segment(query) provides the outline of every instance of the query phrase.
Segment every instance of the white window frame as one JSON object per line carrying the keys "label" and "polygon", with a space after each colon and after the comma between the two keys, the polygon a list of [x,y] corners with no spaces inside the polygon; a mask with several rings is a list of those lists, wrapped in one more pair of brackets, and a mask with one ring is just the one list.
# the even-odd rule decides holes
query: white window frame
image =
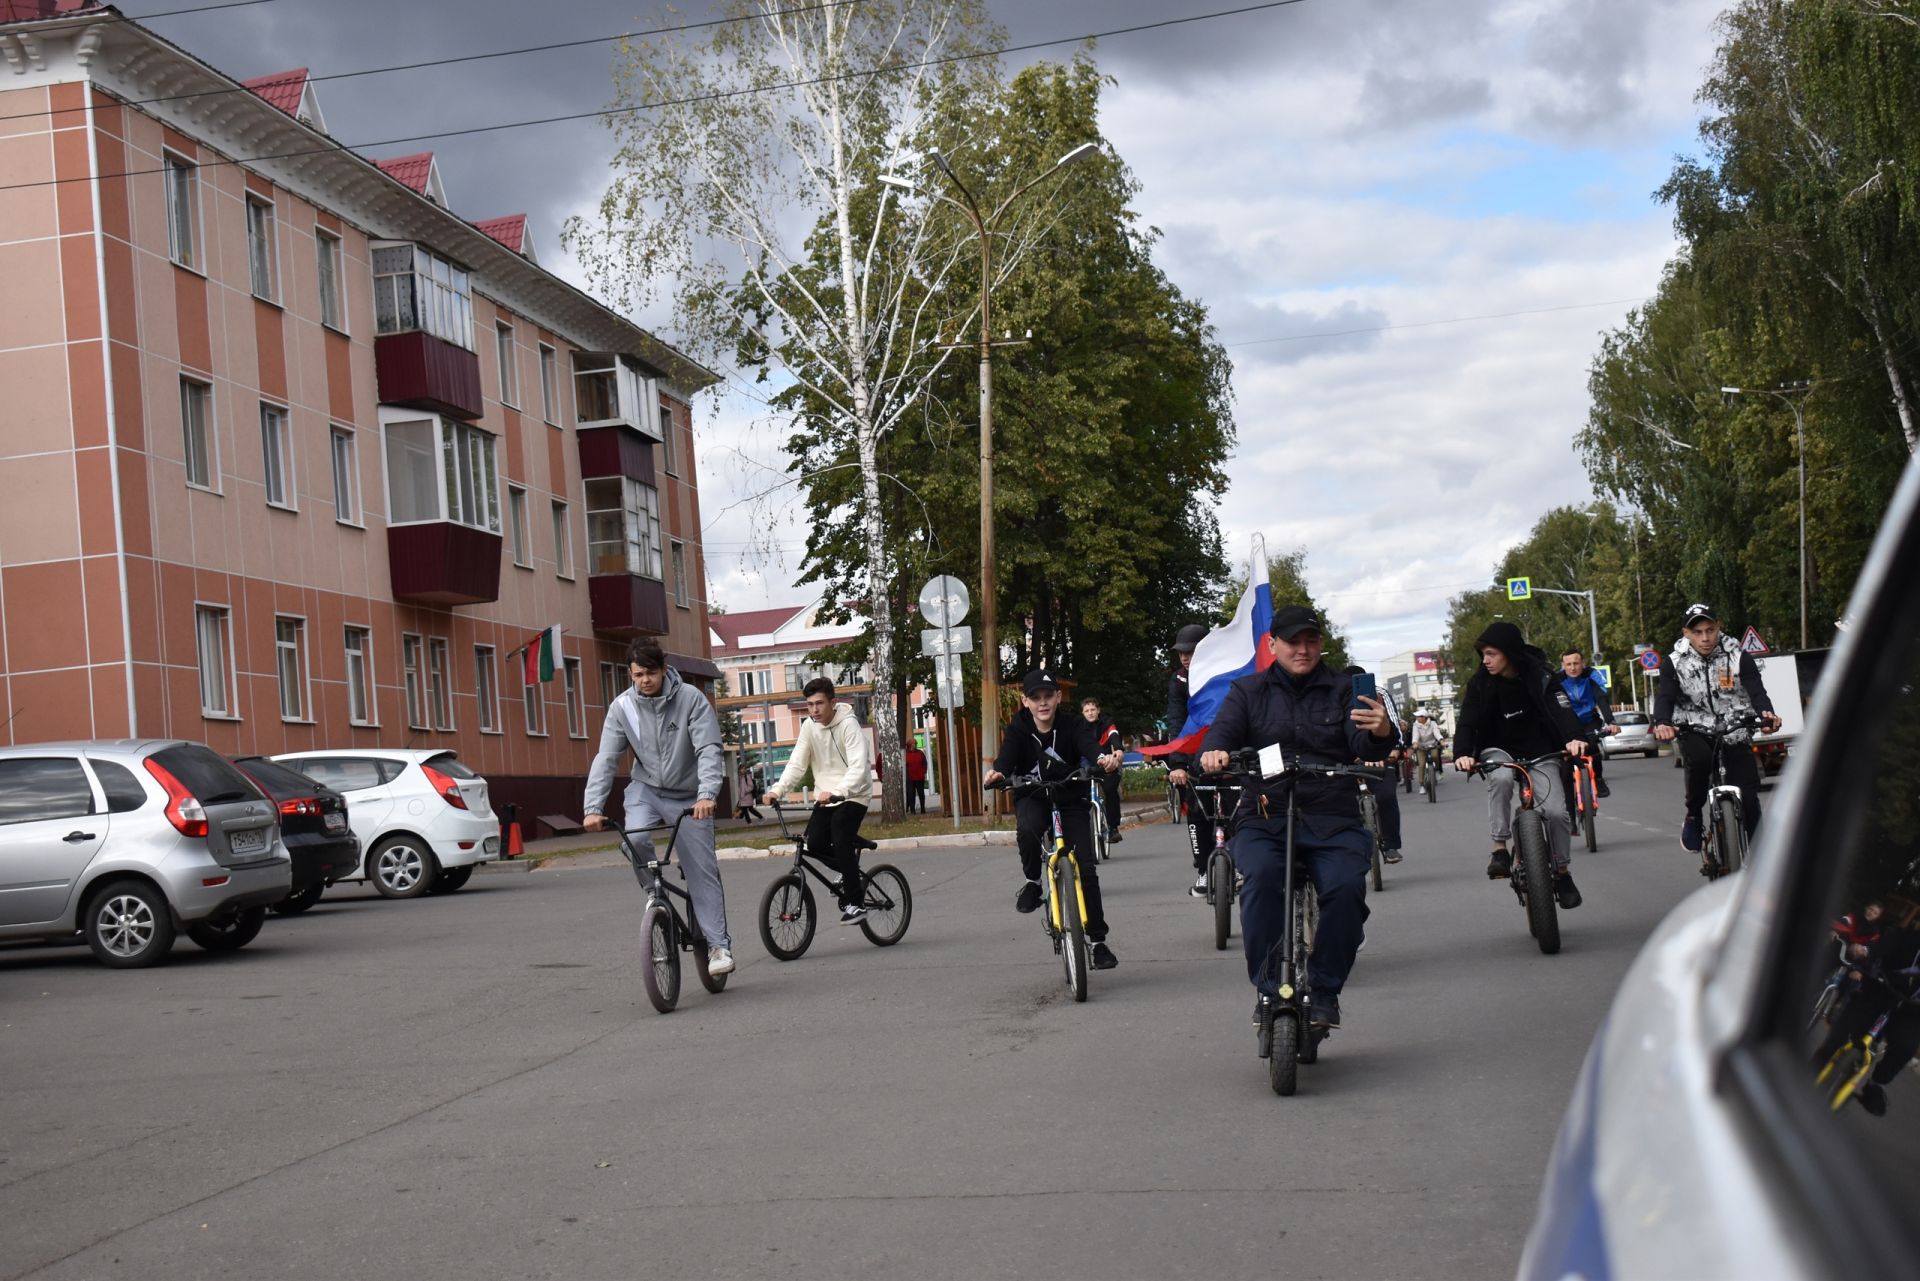
{"label": "white window frame", "polygon": [[[374,678],[372,632],[370,627],[349,624],[343,627],[343,645],[348,701],[349,724],[357,726],[378,726],[376,699],[377,684]],[[357,700],[361,705],[362,715],[356,716],[353,709]]]}
{"label": "white window frame", "polygon": [[[379,413],[383,478],[388,524],[454,523],[496,534],[500,533],[499,437],[476,426],[436,415],[383,406]],[[416,424],[428,424],[433,458],[433,510],[430,514],[398,516],[395,500],[395,427],[410,427]],[[477,511],[457,511],[449,503],[450,497],[463,507],[468,502],[476,503]],[[412,457],[418,457],[417,442],[403,445]],[[453,463],[453,489],[449,489],[449,462]]]}
{"label": "white window frame", "polygon": [[[664,582],[658,489],[632,477],[594,477],[582,483],[586,501],[589,574],[626,573]],[[595,539],[596,518],[604,516],[616,512],[620,520],[620,540]],[[617,545],[620,568],[604,567],[603,562],[612,562]],[[618,507],[605,505],[605,497],[617,494]]]}
{"label": "white window frame", "polygon": [[311,723],[313,716],[306,647],[307,637],[306,619],[302,616],[276,615],[274,619],[275,635],[275,670],[280,696],[280,718],[284,723]]}
{"label": "white window frame", "polygon": [[563,579],[572,580],[574,576],[571,548],[570,505],[564,500],[554,498],[551,502],[552,523],[555,543],[556,575]]}
{"label": "white window frame", "polygon": [[244,199],[250,278],[253,296],[277,305],[279,300],[277,254],[277,224],[275,204],[271,198],[249,190]]}
{"label": "white window frame", "polygon": [[434,722],[433,728],[443,733],[455,730],[454,704],[454,691],[451,679],[450,645],[447,638],[430,636],[426,640],[427,668],[426,676],[427,710]]}
{"label": "white window frame", "polygon": [[543,695],[544,683],[537,680],[532,682],[523,682],[522,691],[523,714],[526,720],[526,735],[536,739],[549,737],[546,725],[546,715]]}
{"label": "white window frame", "polygon": [[361,528],[363,522],[359,489],[357,433],[353,428],[331,423],[329,430],[329,450],[333,484],[333,494],[337,523]]}
{"label": "white window frame", "polygon": [[[201,714],[204,719],[240,720],[237,701],[238,688],[234,659],[231,606],[223,603],[195,601],[196,664],[199,674]],[[210,673],[219,683],[219,689],[210,689]],[[217,666],[210,669],[210,658]],[[209,698],[212,693],[218,701]]]}
{"label": "white window frame", "polygon": [[515,354],[516,340],[514,327],[510,322],[496,321],[494,329],[499,382],[499,398],[502,404],[514,408],[519,408],[519,392]]}
{"label": "white window frame", "polygon": [[[181,422],[186,483],[191,487],[215,493],[221,492],[218,485],[220,475],[213,386],[210,382],[182,375],[180,379]],[[198,450],[205,476],[196,480],[194,473],[196,425],[193,421],[192,408],[196,403],[201,411],[197,426]],[[193,399],[192,392],[199,393],[197,400]]]}
{"label": "white window frame", "polygon": [[631,678],[627,673],[623,672],[619,664],[602,661],[599,666],[603,707],[610,707],[615,698],[631,685]]}
{"label": "white window frame", "polygon": [[[661,440],[658,380],[645,375],[636,363],[616,353],[577,352],[573,354],[576,427],[628,425],[654,441]],[[594,398],[582,398],[580,391],[583,380],[611,379],[613,416],[589,419],[580,407]]]}
{"label": "white window frame", "polygon": [[579,657],[565,657],[562,663],[562,669],[569,738],[585,739],[585,719],[582,701],[583,665]]}
{"label": "white window frame", "polygon": [[658,400],[658,408],[663,470],[670,475],[678,476],[680,471],[673,417],[667,399],[663,397]]}
{"label": "white window frame", "polygon": [[342,334],[348,333],[344,267],[344,251],[341,237],[317,227],[314,232],[316,248],[316,279],[322,325]]}
{"label": "white window frame", "polygon": [[[265,401],[259,403],[260,428],[263,456],[263,481],[267,505],[290,511],[297,510],[297,489],[289,408]],[[280,492],[276,498],[276,484]]]}
{"label": "white window frame", "polygon": [[670,540],[670,554],[675,603],[679,608],[687,609],[691,606],[685,541],[677,540]]}
{"label": "white window frame", "polygon": [[508,513],[507,526],[512,562],[516,567],[531,570],[533,566],[527,517],[528,492],[526,488],[508,482]]}
{"label": "white window frame", "polygon": [[[423,332],[476,353],[470,272],[414,242],[376,242],[371,246],[374,280],[376,331],[378,335]],[[383,291],[392,301],[392,323],[384,323],[380,308]],[[404,267],[398,260],[401,248],[412,252]],[[403,287],[407,304],[407,315],[403,318],[400,304]]]}
{"label": "white window frame", "polygon": [[559,402],[557,364],[557,350],[550,345],[541,342],[538,346],[542,399],[543,420],[550,425],[559,426]]}
{"label": "white window frame", "polygon": [[499,689],[496,647],[491,645],[476,645],[474,649],[476,684],[476,716],[479,733],[497,735],[504,731],[500,722]]}
{"label": "white window frame", "polygon": [[401,663],[406,714],[409,729],[424,730],[429,728],[425,676],[425,649],[422,635],[414,633],[401,633]]}
{"label": "white window frame", "polygon": [[200,264],[200,204],[197,162],[175,152],[163,151],[164,184],[169,240],[169,258],[175,264],[199,274],[204,274]]}
{"label": "white window frame", "polygon": [[740,688],[739,693],[743,696],[765,696],[773,693],[771,668],[754,668],[740,670]]}

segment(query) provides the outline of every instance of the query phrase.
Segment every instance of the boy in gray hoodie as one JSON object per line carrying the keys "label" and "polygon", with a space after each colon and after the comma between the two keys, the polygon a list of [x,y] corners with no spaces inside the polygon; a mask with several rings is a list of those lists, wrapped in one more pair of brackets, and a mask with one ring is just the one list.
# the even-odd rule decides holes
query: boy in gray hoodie
{"label": "boy in gray hoodie", "polygon": [[724,772],[719,721],[711,703],[666,663],[663,650],[654,639],[638,639],[630,645],[627,657],[632,685],[610,705],[585,792],[583,827],[599,832],[612,826],[603,811],[623,751],[632,750],[634,761],[624,800],[624,822],[628,830],[672,824],[684,814],[674,848],[684,872],[694,913],[709,945],[708,972],[718,977],[735,969],[726,922],[724,893],[718,871],[713,818]]}

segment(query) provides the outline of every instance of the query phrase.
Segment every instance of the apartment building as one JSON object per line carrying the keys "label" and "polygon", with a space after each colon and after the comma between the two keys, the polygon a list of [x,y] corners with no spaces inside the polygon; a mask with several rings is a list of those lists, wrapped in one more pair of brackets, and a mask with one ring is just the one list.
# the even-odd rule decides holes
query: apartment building
{"label": "apartment building", "polygon": [[[450,209],[430,154],[375,163],[331,139],[305,71],[236,80],[138,24],[76,0],[0,0],[0,563],[0,742],[166,734],[239,753],[364,746],[446,746],[492,779],[495,798],[545,813],[575,813],[605,704],[623,684],[623,649],[633,636],[657,636],[685,677],[707,689],[718,674],[710,654],[690,404],[717,376],[539,265],[523,215],[471,222]],[[550,625],[563,628],[555,679],[526,685],[515,654]]]}

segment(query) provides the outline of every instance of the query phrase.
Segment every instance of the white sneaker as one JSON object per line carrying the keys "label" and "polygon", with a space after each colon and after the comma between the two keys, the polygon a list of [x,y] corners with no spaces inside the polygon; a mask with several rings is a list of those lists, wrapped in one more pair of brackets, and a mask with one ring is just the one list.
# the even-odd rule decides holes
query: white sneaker
{"label": "white sneaker", "polygon": [[716,977],[734,972],[735,963],[729,948],[723,947],[712,947],[709,952],[707,970],[709,975]]}
{"label": "white sneaker", "polygon": [[842,908],[838,921],[839,925],[843,926],[856,924],[865,918],[867,912],[863,905],[849,904]]}
{"label": "white sneaker", "polygon": [[1205,899],[1208,894],[1208,876],[1203,872],[1197,878],[1195,882],[1188,891],[1190,896],[1199,899]]}

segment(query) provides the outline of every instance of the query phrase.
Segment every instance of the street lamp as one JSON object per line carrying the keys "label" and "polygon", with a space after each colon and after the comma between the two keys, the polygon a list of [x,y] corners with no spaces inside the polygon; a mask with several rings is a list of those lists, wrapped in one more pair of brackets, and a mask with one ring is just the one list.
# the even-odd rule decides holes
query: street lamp
{"label": "street lamp", "polygon": [[[1064,154],[1046,171],[1016,189],[989,213],[983,213],[976,199],[941,152],[929,153],[935,166],[961,195],[959,200],[938,196],[966,212],[975,226],[980,248],[980,517],[982,636],[979,650],[982,660],[982,756],[988,764],[998,755],[999,661],[994,551],[993,496],[991,285],[992,242],[1004,216],[1029,192],[1070,165],[1098,151],[1097,143],[1087,142]],[[879,181],[913,192],[914,183],[889,174]]]}
{"label": "street lamp", "polygon": [[1747,394],[1770,395],[1786,403],[1793,411],[1796,422],[1796,451],[1798,458],[1799,506],[1798,515],[1799,534],[1800,648],[1804,650],[1809,647],[1806,522],[1806,467],[1804,437],[1804,397],[1811,389],[1811,383],[1803,380],[1771,388],[1744,389],[1739,387],[1723,386],[1719,389],[1725,398]]}

